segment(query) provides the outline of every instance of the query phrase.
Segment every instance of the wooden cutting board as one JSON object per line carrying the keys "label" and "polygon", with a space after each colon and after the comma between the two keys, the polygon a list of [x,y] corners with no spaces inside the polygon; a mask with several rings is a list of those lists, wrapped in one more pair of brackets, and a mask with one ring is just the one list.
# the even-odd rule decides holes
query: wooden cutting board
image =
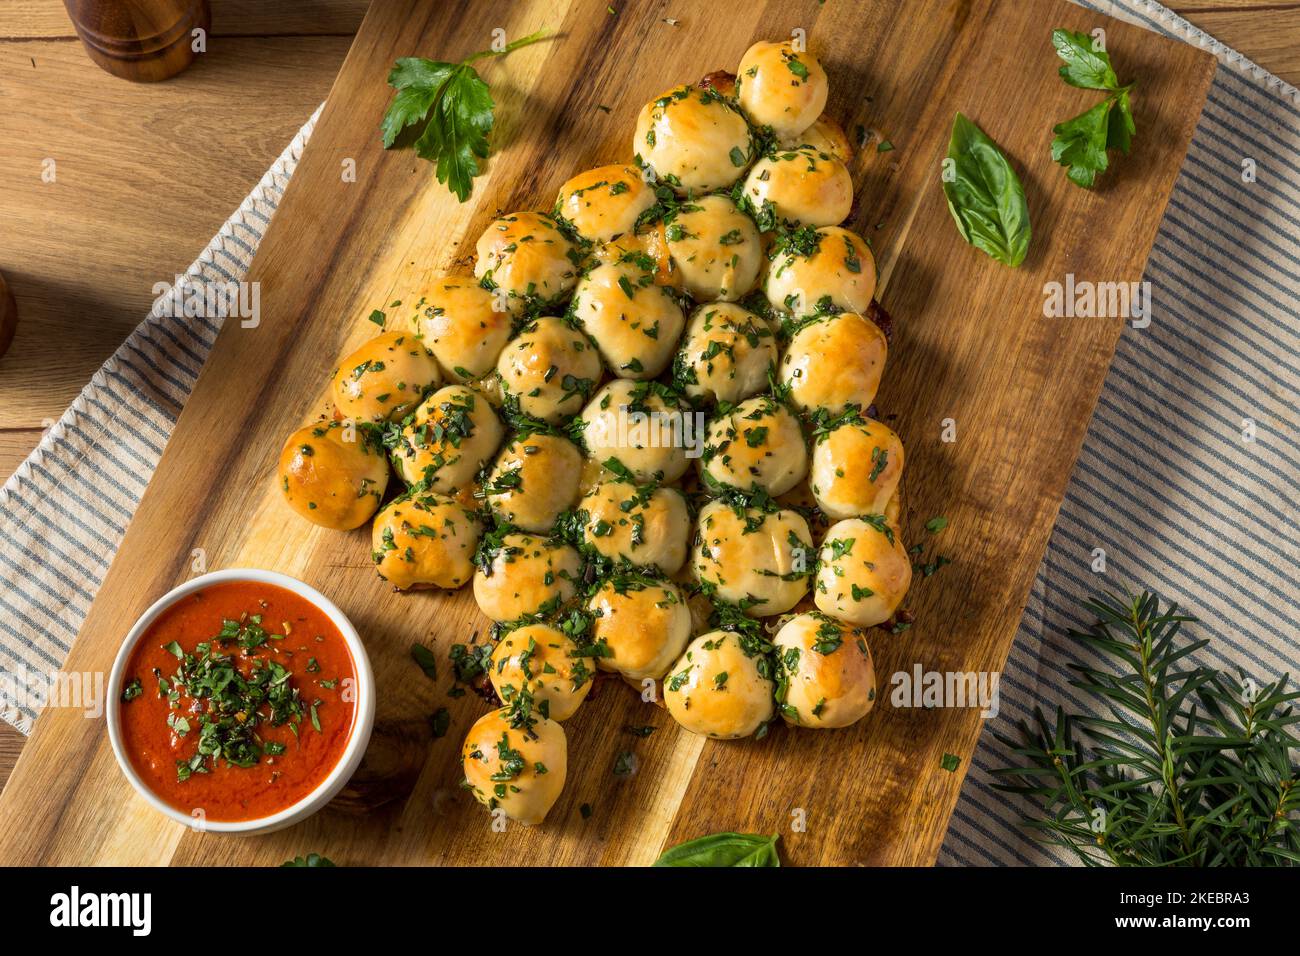
{"label": "wooden cutting board", "polygon": [[[315,850],[342,864],[649,864],[665,845],[717,830],[779,832],[789,864],[930,864],[935,858],[982,725],[976,709],[901,709],[889,705],[889,675],[921,664],[926,670],[995,671],[1004,663],[1123,321],[1043,318],[1044,283],[1074,275],[1101,282],[1139,280],[1216,65],[1210,55],[1061,2],[714,0],[708,4],[601,2],[444,3],[431,0],[383,0],[372,5],[248,278],[261,282],[262,323],[254,330],[227,323],[68,660],[69,671],[107,671],[129,625],[160,594],[191,574],[193,550],[203,548],[208,568],[258,566],[294,574],[333,596],[365,636],[380,686],[375,739],[347,797],[298,827],[268,837],[236,839],[198,834],[167,822],[136,797],[116,768],[102,721],[54,708],[43,714],[0,801],[0,863],[272,863]],[[605,684],[569,723],[569,784],[543,827],[492,832],[489,816],[459,789],[459,740],[486,706],[474,696],[449,700],[450,673],[430,683],[408,658],[414,640],[445,648],[486,629],[469,593],[394,595],[372,574],[368,530],[345,534],[316,530],[287,511],[273,483],[282,438],[318,411],[335,361],[375,332],[368,312],[412,295],[426,277],[468,264],[478,232],[499,212],[550,207],[559,184],[577,170],[628,158],[636,110],[668,86],[735,65],[751,41],[786,36],[802,27],[832,78],[829,111],[868,139],[852,166],[859,199],[850,226],[872,240],[882,276],[880,296],[898,329],[878,404],[907,444],[905,538],[954,562],[915,584],[907,603],[917,621],[903,634],[873,636],[882,703],[857,727],[835,733],[776,730],[762,741],[712,742],[679,731],[668,717],[616,684]],[[556,38],[480,67],[498,102],[495,154],[468,203],[458,205],[412,152],[383,152],[376,127],[391,95],[384,77],[394,58],[414,54],[457,60],[488,45],[497,26],[513,38],[546,26]],[[1102,25],[1120,77],[1137,80],[1135,154],[1118,160],[1096,193],[1074,187],[1049,157],[1050,126],[1087,108],[1098,96],[1061,83],[1048,34],[1057,26],[1089,31]],[[958,109],[977,120],[1020,168],[1033,219],[1034,241],[1022,269],[1001,267],[959,240],[938,182],[950,126]],[[450,734],[434,741],[425,717],[445,704],[454,716]],[[613,774],[619,753],[635,753],[635,774]],[[950,527],[932,539],[923,524],[945,514]],[[642,740],[622,728],[649,723],[660,729]],[[961,759],[955,772],[940,766],[946,753]],[[949,418],[957,441],[940,440]]]}

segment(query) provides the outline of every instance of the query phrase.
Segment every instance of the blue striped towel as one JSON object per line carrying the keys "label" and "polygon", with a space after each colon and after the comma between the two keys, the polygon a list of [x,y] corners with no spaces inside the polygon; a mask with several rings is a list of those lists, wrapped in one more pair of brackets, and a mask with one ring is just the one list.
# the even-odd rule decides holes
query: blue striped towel
{"label": "blue striped towel", "polygon": [[[1079,603],[1100,588],[1138,581],[1195,610],[1200,634],[1213,639],[1203,661],[1223,667],[1243,666],[1261,682],[1300,668],[1296,620],[1300,604],[1300,534],[1295,521],[1300,491],[1300,440],[1290,419],[1300,393],[1300,93],[1152,1],[1117,0],[1082,4],[1205,47],[1222,61],[1148,265],[1154,317],[1149,328],[1124,332],[1001,682],[999,730],[1057,701],[1083,713],[1090,707],[1067,683],[1079,649],[1062,634],[1089,623]],[[39,708],[10,694],[16,678],[60,667],[218,330],[210,320],[171,318],[173,289],[100,371],[0,493],[0,716],[26,733]],[[1018,806],[992,789],[991,769],[1009,762],[990,732],[983,734],[939,860],[944,865],[1048,864],[1074,861],[1036,844],[1017,824]],[[314,116],[186,274],[188,283],[242,279],[315,121]],[[1092,551],[1100,546],[1109,558],[1105,576],[1092,573]],[[1242,159],[1252,159],[1258,172],[1253,183],[1242,179]],[[1255,442],[1241,441],[1246,418],[1256,424]]]}

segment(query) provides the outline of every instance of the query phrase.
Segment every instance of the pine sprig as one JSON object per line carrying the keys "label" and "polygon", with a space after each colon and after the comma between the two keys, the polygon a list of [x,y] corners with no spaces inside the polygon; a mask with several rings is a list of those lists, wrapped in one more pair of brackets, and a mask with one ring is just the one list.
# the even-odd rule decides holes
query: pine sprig
{"label": "pine sprig", "polygon": [[1300,863],[1300,769],[1291,703],[1300,693],[1287,691],[1288,676],[1260,687],[1243,674],[1237,677],[1192,663],[1192,658],[1210,642],[1183,638],[1182,625],[1196,620],[1160,603],[1157,595],[1145,593],[1125,600],[1107,594],[1084,605],[1098,620],[1088,632],[1071,631],[1071,637],[1114,666],[1110,670],[1074,664],[1072,685],[1100,700],[1109,716],[1068,715],[1059,706],[1053,722],[1036,708],[1034,723],[1021,722],[1018,738],[995,735],[1024,764],[995,771],[998,789],[1026,797],[1039,811],[1024,821],[1046,843],[1069,850],[1085,865],[1139,865],[1256,866]]}

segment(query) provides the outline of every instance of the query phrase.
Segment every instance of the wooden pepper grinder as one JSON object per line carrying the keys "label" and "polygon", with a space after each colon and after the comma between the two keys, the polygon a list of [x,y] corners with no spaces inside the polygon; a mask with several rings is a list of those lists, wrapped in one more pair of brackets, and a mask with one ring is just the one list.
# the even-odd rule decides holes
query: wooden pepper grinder
{"label": "wooden pepper grinder", "polygon": [[63,0],[68,12],[90,58],[103,69],[119,77],[138,82],[155,82],[171,77],[188,67],[196,55],[194,30],[209,31],[211,20],[209,0]]}
{"label": "wooden pepper grinder", "polygon": [[0,274],[0,359],[5,355],[14,337],[17,321],[17,309],[15,300],[2,274]]}

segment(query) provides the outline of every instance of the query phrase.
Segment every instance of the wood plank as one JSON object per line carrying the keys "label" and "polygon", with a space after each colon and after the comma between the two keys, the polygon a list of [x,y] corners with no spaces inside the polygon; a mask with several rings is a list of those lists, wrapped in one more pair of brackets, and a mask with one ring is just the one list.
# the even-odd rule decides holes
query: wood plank
{"label": "wood plank", "polygon": [[[151,599],[185,576],[189,548],[202,544],[215,568],[255,564],[294,573],[332,595],[365,635],[381,690],[377,729],[353,798],[279,835],[232,841],[167,827],[133,795],[114,767],[101,724],[57,709],[43,715],[0,801],[0,839],[0,861],[53,863],[135,861],[273,863],[312,849],[343,863],[623,863],[653,860],[663,843],[721,828],[783,832],[790,863],[927,863],[933,860],[980,727],[974,710],[908,711],[887,706],[888,675],[917,663],[940,671],[1001,668],[1121,323],[1042,319],[1042,284],[1070,272],[1105,282],[1138,279],[1215,65],[1200,51],[1109,22],[1109,45],[1123,75],[1141,79],[1136,149],[1096,194],[1073,188],[1045,152],[1050,124],[1080,109],[1080,92],[1060,84],[1046,33],[1050,25],[1091,26],[1094,16],[1057,2],[898,3],[714,2],[671,27],[649,6],[608,16],[600,3],[449,6],[395,0],[371,9],[335,86],[320,124],[250,276],[263,283],[263,322],[254,330],[225,329],[69,659],[70,670],[105,670],[123,631]],[[416,674],[407,654],[414,639],[446,648],[486,626],[468,594],[391,594],[368,571],[368,533],[326,534],[287,514],[273,485],[274,460],[284,435],[316,410],[335,359],[374,331],[361,319],[372,307],[401,297],[466,253],[496,210],[547,206],[558,183],[583,167],[625,156],[636,109],[671,83],[735,64],[752,39],[782,35],[804,26],[832,76],[833,106],[849,126],[879,130],[897,145],[890,154],[866,150],[854,166],[860,204],[852,225],[872,236],[887,283],[881,294],[899,329],[880,402],[909,446],[907,537],[926,544],[919,525],[939,512],[952,522],[939,543],[957,564],[918,586],[909,601],[918,621],[905,635],[875,637],[883,699],[872,717],[850,730],[822,735],[777,729],[764,741],[706,742],[688,735],[619,686],[607,685],[565,725],[570,743],[570,782],[544,827],[491,832],[488,817],[459,789],[458,740],[483,706],[473,697],[447,702],[448,674],[435,685]],[[497,152],[469,204],[457,206],[415,157],[379,150],[373,128],[389,97],[381,79],[394,56],[417,50],[455,59],[481,47],[495,25],[516,36],[545,25],[561,37],[483,67],[498,96]],[[1022,169],[1037,232],[1031,258],[1020,271],[1002,269],[959,241],[935,180],[955,109],[980,121]],[[423,718],[443,702],[453,711],[453,732],[431,742]],[[624,749],[637,753],[638,773],[615,779],[613,760]],[[661,729],[634,745],[621,727],[649,721]],[[340,183],[338,156],[356,156],[358,182]],[[941,420],[957,419],[957,443],[939,441]],[[808,813],[807,833],[790,832],[794,809]],[[939,769],[944,752],[962,759],[958,774]]]}
{"label": "wood plank", "polygon": [[1248,6],[1238,10],[1227,4],[1222,8],[1197,5],[1193,8],[1178,11],[1193,24],[1226,45],[1241,52],[1257,64],[1293,85],[1300,86],[1300,4],[1255,7]]}
{"label": "wood plank", "polygon": [[[0,181],[5,182],[5,220],[0,232],[0,265],[18,301],[19,325],[14,344],[0,363],[0,429],[36,427],[59,416],[103,362],[146,314],[154,298],[153,285],[184,271],[322,101],[350,43],[347,38],[319,37],[300,39],[232,39],[223,41],[188,72],[163,84],[135,84],[110,78],[83,56],[79,44],[44,41],[0,44],[6,136],[0,137]],[[56,182],[42,181],[42,162],[55,160]]]}
{"label": "wood plank", "polygon": [[[43,434],[43,429],[22,428],[0,430],[0,483],[6,480],[38,444]],[[0,765],[0,772],[4,767]]]}
{"label": "wood plank", "polygon": [[[264,0],[211,0],[213,15],[212,37],[329,35],[350,37],[355,33],[369,4],[369,0],[293,0],[289,2],[268,2]],[[60,38],[75,39],[75,31],[64,6],[56,0],[7,0],[0,9],[0,39]]]}

